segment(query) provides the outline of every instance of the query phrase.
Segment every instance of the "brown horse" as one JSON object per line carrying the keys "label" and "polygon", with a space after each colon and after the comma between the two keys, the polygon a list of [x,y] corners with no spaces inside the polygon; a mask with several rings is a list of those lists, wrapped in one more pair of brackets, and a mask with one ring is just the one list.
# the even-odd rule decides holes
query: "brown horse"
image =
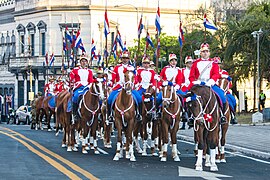
{"label": "brown horse", "polygon": [[82,99],[79,104],[79,113],[81,116],[80,124],[81,124],[82,131],[83,135],[82,146],[82,153],[86,154],[88,153],[86,149],[86,144],[88,144],[87,139],[87,135],[88,137],[89,130],[91,130],[90,135],[90,146],[94,146],[94,153],[99,155],[99,151],[97,149],[97,141],[96,132],[98,128],[98,115],[100,111],[100,100],[104,100],[105,96],[105,86],[103,80],[103,78],[97,78],[95,82],[91,84],[89,90],[83,95]]}
{"label": "brown horse", "polygon": [[176,161],[180,161],[180,159],[178,155],[177,144],[177,132],[179,128],[179,124],[181,120],[181,116],[182,108],[181,101],[176,92],[173,86],[167,85],[162,87],[162,116],[161,121],[162,141],[162,154],[161,161],[167,161],[167,151],[169,139],[169,132],[171,136],[172,150],[172,156],[175,162]]}
{"label": "brown horse", "polygon": [[219,130],[219,120],[220,116],[219,111],[219,105],[216,97],[214,92],[210,88],[206,86],[200,86],[196,85],[191,88],[191,92],[187,98],[186,103],[187,101],[187,106],[195,118],[194,127],[194,133],[195,131],[194,137],[198,142],[198,150],[197,161],[195,165],[197,167],[194,169],[201,171],[203,170],[202,163],[203,155],[203,151],[206,147],[210,149],[210,161],[205,161],[205,166],[210,166],[210,171],[218,171],[217,165],[215,163],[215,157],[216,153],[215,153],[219,135],[218,136]]}
{"label": "brown horse", "polygon": [[56,101],[57,112],[56,110],[57,123],[61,123],[64,129],[64,131],[62,143],[62,147],[67,147],[67,151],[78,151],[78,150],[75,146],[75,129],[78,125],[78,123],[76,124],[72,124],[71,117],[72,111],[68,111],[68,106],[71,100],[72,96],[72,95],[70,92],[66,91],[60,94],[59,95],[57,103]]}
{"label": "brown horse", "polygon": [[[44,113],[45,115],[48,128],[48,131],[51,131],[52,130],[50,124],[51,119],[52,115],[54,115],[54,119],[56,119],[55,116],[55,108],[51,108],[49,105],[49,102],[52,97],[53,99],[53,96],[47,96],[49,97],[45,97],[43,101],[43,105],[42,108],[44,111]],[[42,116],[41,118],[43,118]]]}
{"label": "brown horse", "polygon": [[42,131],[43,130],[42,125],[42,119],[45,113],[43,107],[42,109],[43,104],[43,101],[45,97],[43,96],[39,97],[36,101],[36,119],[35,124],[35,128],[37,131],[39,127]]}
{"label": "brown horse", "polygon": [[[225,156],[225,151],[226,135],[229,125],[230,120],[232,115],[233,115],[233,112],[231,112],[228,102],[226,104],[226,110],[224,114],[226,118],[227,122],[228,123],[221,124],[221,137],[222,138],[218,139],[218,143],[219,142],[216,148],[216,161],[217,163],[221,162],[226,163]],[[228,92],[230,84],[230,81],[226,78],[222,78],[218,80],[218,86],[223,90],[225,94]]]}
{"label": "brown horse", "polygon": [[123,85],[122,89],[119,93],[118,97],[116,99],[114,107],[114,111],[115,125],[118,131],[117,142],[117,146],[116,153],[113,159],[113,160],[118,161],[122,156],[120,152],[121,151],[122,153],[122,131],[123,129],[126,139],[126,158],[131,160],[129,161],[136,161],[134,154],[132,140],[132,133],[134,128],[135,114],[135,104],[134,100],[132,96],[132,90],[134,86],[134,75],[133,71],[125,70],[124,71],[124,79],[125,81]]}

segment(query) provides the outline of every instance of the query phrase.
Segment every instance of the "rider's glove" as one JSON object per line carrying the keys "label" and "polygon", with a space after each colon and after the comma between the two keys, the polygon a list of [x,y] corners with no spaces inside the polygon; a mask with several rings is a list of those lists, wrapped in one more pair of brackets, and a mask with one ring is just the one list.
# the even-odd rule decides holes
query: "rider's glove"
{"label": "rider's glove", "polygon": [[205,85],[210,87],[214,85],[215,85],[215,81],[213,79],[209,79]]}

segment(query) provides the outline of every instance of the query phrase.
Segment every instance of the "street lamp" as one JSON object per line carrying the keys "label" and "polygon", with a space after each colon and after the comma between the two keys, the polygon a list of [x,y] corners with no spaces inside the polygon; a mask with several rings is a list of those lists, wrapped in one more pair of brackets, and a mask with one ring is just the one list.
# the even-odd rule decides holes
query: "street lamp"
{"label": "street lamp", "polygon": [[137,26],[138,24],[138,8],[135,6],[131,4],[122,4],[120,5],[115,5],[114,8],[118,8],[124,6],[131,6],[136,10],[137,14]]}
{"label": "street lamp", "polygon": [[260,109],[259,95],[260,91],[260,54],[259,43],[260,35],[264,34],[263,33],[262,29],[260,27],[259,31],[255,31],[250,34],[253,35],[254,38],[257,38],[257,89],[258,105],[258,113]]}

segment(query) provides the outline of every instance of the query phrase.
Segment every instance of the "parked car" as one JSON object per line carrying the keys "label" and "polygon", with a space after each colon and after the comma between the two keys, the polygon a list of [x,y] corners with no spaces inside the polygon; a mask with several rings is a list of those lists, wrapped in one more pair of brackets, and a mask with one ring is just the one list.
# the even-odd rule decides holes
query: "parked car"
{"label": "parked car", "polygon": [[32,118],[32,116],[30,112],[31,112],[31,106],[20,106],[16,111],[15,120],[16,118],[16,124],[19,125],[22,121],[25,124],[30,125],[30,124],[32,120],[31,116]]}

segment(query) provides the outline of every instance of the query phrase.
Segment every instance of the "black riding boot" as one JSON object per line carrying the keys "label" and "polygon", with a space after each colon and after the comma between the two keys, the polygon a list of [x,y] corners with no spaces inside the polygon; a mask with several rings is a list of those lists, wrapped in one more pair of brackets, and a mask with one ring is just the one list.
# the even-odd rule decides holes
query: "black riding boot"
{"label": "black riding boot", "polygon": [[223,103],[222,112],[222,116],[221,114],[220,120],[221,124],[223,124],[227,123],[227,120],[225,116],[226,107],[226,103]]}
{"label": "black riding boot", "polygon": [[113,117],[111,111],[111,104],[110,106],[107,102],[107,117],[109,122],[113,122]]}
{"label": "black riding boot", "polygon": [[73,112],[72,116],[73,114],[72,119],[72,124],[76,124],[74,123],[77,122],[78,118],[78,114],[77,110],[78,112],[78,107],[77,103],[74,103],[73,101]]}
{"label": "black riding boot", "polygon": [[142,103],[138,103],[138,111],[136,115],[136,117],[137,121],[141,121],[142,119],[142,115],[141,117],[142,111]]}

